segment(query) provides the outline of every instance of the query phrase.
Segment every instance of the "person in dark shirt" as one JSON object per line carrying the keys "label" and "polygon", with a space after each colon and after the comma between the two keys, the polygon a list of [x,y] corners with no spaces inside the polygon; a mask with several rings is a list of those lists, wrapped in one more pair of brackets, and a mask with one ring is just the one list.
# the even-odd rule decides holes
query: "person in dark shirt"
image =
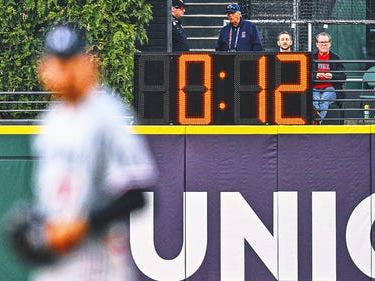
{"label": "person in dark shirt", "polygon": [[226,11],[229,23],[222,28],[217,42],[216,49],[218,51],[228,51],[232,52],[239,51],[262,51],[263,49],[260,37],[257,28],[253,23],[249,21],[245,21],[242,17],[240,7],[237,3],[233,3],[226,6]]}
{"label": "person in dark shirt", "polygon": [[186,7],[185,3],[181,0],[173,0],[172,5],[171,14],[172,12],[172,51],[189,51],[189,48],[187,40],[187,36],[184,29],[182,24],[182,20],[181,20],[184,15]]}
{"label": "person in dark shirt", "polygon": [[[343,65],[340,61],[334,62],[326,62],[324,61],[340,60],[339,56],[330,50],[331,48],[332,39],[329,33],[325,32],[322,32],[315,36],[316,41],[317,51],[313,54],[313,58],[315,61],[313,67],[313,77],[314,81],[313,88],[313,104],[321,123],[327,115],[327,110],[332,103],[336,100],[337,96],[341,99],[340,92],[336,93],[336,90],[341,90],[344,83],[341,81],[346,80],[346,76],[345,72],[337,72],[340,71],[344,71],[345,69]],[[336,79],[340,82],[335,82]]]}

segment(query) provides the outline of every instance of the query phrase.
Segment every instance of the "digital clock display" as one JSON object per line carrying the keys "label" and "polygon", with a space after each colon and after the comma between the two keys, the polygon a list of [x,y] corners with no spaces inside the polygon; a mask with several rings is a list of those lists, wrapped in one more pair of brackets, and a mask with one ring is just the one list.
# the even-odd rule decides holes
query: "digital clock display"
{"label": "digital clock display", "polygon": [[209,125],[246,125],[265,124],[288,125],[311,124],[312,107],[310,69],[311,57],[310,53],[224,53],[220,52],[210,53],[139,53],[135,55],[135,78],[134,82],[135,106],[140,124]]}

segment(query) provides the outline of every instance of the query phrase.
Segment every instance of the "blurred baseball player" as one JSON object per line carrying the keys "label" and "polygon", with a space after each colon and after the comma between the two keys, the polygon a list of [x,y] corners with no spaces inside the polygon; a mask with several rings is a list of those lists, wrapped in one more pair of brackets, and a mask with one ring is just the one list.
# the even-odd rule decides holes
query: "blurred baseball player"
{"label": "blurred baseball player", "polygon": [[40,79],[45,89],[60,93],[61,102],[54,106],[44,117],[45,122],[42,133],[35,138],[34,148],[41,160],[36,170],[35,195],[35,210],[23,221],[24,225],[13,227],[11,239],[23,256],[39,264],[30,279],[39,281],[110,280],[134,280],[132,274],[129,249],[125,235],[125,224],[123,220],[115,220],[144,205],[141,189],[151,187],[155,180],[155,170],[153,161],[143,140],[137,135],[131,134],[123,124],[121,117],[126,114],[121,102],[99,87],[97,63],[89,54],[84,53],[84,42],[80,32],[67,25],[62,25],[50,30],[45,41],[46,54],[42,59],[38,68]]}

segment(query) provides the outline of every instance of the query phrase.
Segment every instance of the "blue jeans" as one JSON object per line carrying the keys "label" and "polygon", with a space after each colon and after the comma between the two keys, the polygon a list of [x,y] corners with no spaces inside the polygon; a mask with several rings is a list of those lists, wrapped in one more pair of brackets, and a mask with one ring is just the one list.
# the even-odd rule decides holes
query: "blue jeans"
{"label": "blue jeans", "polygon": [[323,91],[317,91],[313,88],[313,104],[314,108],[318,111],[320,116],[322,120],[326,117],[327,113],[327,109],[329,108],[329,105],[333,103],[336,98],[336,92],[334,92],[334,87],[328,87],[321,90],[325,90]]}

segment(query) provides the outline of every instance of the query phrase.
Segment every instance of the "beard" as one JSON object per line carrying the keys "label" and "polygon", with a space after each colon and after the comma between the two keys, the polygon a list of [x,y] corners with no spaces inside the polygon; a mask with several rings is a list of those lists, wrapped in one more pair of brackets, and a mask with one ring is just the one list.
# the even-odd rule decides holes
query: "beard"
{"label": "beard", "polygon": [[286,45],[287,46],[283,45],[280,45],[280,48],[285,51],[290,49],[291,47],[292,46]]}

